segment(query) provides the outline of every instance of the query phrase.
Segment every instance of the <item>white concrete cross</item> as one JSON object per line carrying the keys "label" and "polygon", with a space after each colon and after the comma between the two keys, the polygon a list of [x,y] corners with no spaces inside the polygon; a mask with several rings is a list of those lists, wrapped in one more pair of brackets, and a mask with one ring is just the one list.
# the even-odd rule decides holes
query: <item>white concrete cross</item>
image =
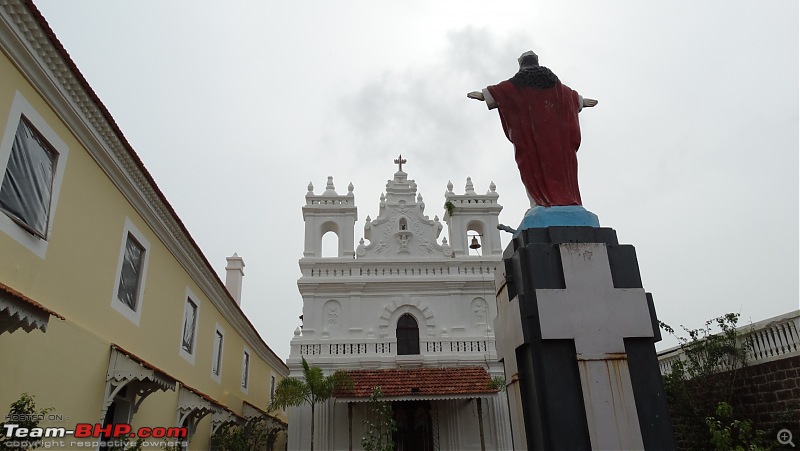
{"label": "white concrete cross", "polygon": [[606,245],[601,243],[563,243],[559,245],[565,281],[566,289],[537,289],[536,294],[543,339],[573,339],[575,344],[591,441],[593,449],[639,449],[643,447],[623,338],[630,337],[654,337],[645,291],[641,288],[614,288]]}

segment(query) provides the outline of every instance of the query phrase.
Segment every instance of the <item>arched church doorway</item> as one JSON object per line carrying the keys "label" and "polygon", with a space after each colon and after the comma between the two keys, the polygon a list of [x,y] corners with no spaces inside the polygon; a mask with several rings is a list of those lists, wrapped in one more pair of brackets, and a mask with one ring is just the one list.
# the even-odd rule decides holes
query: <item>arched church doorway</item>
{"label": "arched church doorway", "polygon": [[398,401],[392,403],[393,416],[398,428],[393,435],[393,439],[396,451],[433,451],[434,447],[433,434],[433,425],[431,413],[431,405],[429,401]]}

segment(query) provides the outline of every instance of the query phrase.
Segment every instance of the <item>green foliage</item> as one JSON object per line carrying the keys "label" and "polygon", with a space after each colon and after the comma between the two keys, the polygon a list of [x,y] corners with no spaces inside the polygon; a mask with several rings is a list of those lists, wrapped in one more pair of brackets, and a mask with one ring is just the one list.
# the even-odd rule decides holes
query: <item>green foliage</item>
{"label": "green foliage", "polygon": [[506,379],[502,376],[496,376],[487,384],[487,388],[491,390],[505,391],[507,386]]}
{"label": "green foliage", "polygon": [[733,418],[733,409],[730,404],[722,402],[717,405],[715,416],[707,417],[706,422],[711,437],[710,442],[716,451],[767,451],[773,449],[777,444],[767,439],[764,430],[756,430],[750,420],[738,420]]}
{"label": "green foliage", "polygon": [[[742,340],[737,331],[737,326],[740,315],[736,313],[728,313],[719,317],[706,321],[703,328],[691,329],[681,326],[688,336],[678,337],[673,329],[664,323],[659,323],[663,329],[678,339],[686,360],[678,365],[679,374],[689,379],[700,376],[705,376],[716,373],[734,371],[744,366],[746,362],[746,353],[749,349],[749,343]],[[713,332],[712,325],[716,325],[720,332]]]}
{"label": "green foliage", "polygon": [[338,371],[326,377],[319,367],[311,367],[303,356],[302,360],[303,372],[303,378],[284,378],[276,385],[274,398],[269,407],[270,411],[306,404],[310,405],[312,414],[311,431],[311,446],[309,450],[313,451],[314,425],[313,419],[316,404],[328,400],[335,391],[346,391],[352,389],[353,381],[345,371]]}
{"label": "green foliage", "polygon": [[361,438],[361,444],[365,451],[394,451],[394,444],[392,437],[393,433],[397,430],[397,426],[396,422],[393,418],[391,405],[383,399],[383,394],[380,387],[374,387],[370,397],[368,419],[363,422],[367,430],[366,435]]}
{"label": "green foliage", "polygon": [[13,424],[23,428],[34,428],[39,426],[39,418],[44,417],[50,412],[54,410],[52,407],[36,410],[34,396],[27,393],[23,393],[18,400],[11,404],[9,412],[5,418],[12,420],[4,422],[0,422],[0,450],[22,451],[39,447],[42,443],[35,443],[23,444],[19,446],[11,446],[11,442],[24,442],[25,439],[20,439],[13,437],[5,437],[4,433],[6,424]]}
{"label": "green foliage", "polygon": [[711,442],[713,433],[720,443],[724,442],[721,431],[725,428],[711,430],[707,419],[716,417],[721,404],[730,406],[736,381],[741,377],[739,370],[746,365],[746,354],[750,348],[749,342],[742,339],[737,329],[739,314],[729,313],[707,321],[700,329],[691,329],[681,326],[687,336],[677,336],[673,328],[661,322],[661,328],[678,339],[683,355],[681,360],[673,363],[671,372],[664,376],[664,384],[667,400],[673,412],[679,412],[682,434],[689,442],[690,449],[706,450]]}
{"label": "green foliage", "polygon": [[788,404],[782,412],[778,413],[774,416],[774,419],[777,424],[775,429],[779,430],[782,429],[794,429],[799,422],[800,424],[800,404],[793,402]]}
{"label": "green foliage", "polygon": [[306,360],[302,357],[303,373],[303,379],[295,378],[284,378],[276,386],[274,398],[269,407],[269,411],[305,404],[315,405],[328,399],[333,395],[334,391],[351,389],[352,381],[347,373],[343,371],[338,371],[331,375],[325,376],[320,368],[309,366]]}
{"label": "green foliage", "polygon": [[211,438],[210,445],[211,449],[217,451],[233,451],[272,450],[277,440],[280,429],[276,427],[269,427],[266,418],[262,416],[249,419],[244,425],[238,425],[230,423],[221,426]]}
{"label": "green foliage", "polygon": [[455,209],[455,205],[450,201],[449,200],[445,202],[444,207],[447,212],[448,216],[452,216],[453,213]]}

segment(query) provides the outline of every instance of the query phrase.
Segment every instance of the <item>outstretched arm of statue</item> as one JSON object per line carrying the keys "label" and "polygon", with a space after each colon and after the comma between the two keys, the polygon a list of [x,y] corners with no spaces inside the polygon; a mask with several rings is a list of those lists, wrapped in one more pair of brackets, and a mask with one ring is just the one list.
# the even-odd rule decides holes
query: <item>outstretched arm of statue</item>
{"label": "outstretched arm of statue", "polygon": [[467,96],[469,98],[481,101],[485,101],[488,109],[490,110],[498,107],[498,105],[487,88],[480,91],[473,91],[468,93]]}
{"label": "outstretched arm of statue", "polygon": [[594,99],[584,98],[583,99],[583,107],[593,107],[597,105],[598,103],[598,101]]}

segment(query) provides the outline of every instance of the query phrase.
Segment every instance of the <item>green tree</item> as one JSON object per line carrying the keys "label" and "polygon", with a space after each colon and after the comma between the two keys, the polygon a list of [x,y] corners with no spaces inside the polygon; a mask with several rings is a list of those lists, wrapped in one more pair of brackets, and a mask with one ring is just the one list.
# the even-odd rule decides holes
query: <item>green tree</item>
{"label": "green tree", "polygon": [[[660,324],[661,328],[679,340],[683,358],[673,363],[670,374],[663,375],[665,393],[672,412],[677,414],[676,422],[690,449],[707,450],[714,437],[720,444],[720,429],[711,429],[712,421],[714,425],[719,426],[721,421],[731,424],[724,415],[733,411],[719,410],[719,406],[723,404],[729,407],[733,399],[733,391],[738,379],[742,377],[739,370],[746,365],[746,356],[750,346],[749,341],[743,338],[737,328],[739,313],[729,313],[707,321],[700,329],[691,329],[681,326],[688,336],[678,336],[673,328],[663,323]],[[739,422],[743,427],[748,424]]]}
{"label": "green tree", "polygon": [[383,399],[383,394],[380,387],[374,387],[370,397],[368,419],[363,422],[367,429],[366,435],[362,437],[361,442],[363,448],[367,451],[394,451],[394,443],[391,437],[397,428],[396,421],[393,419],[391,405]]}
{"label": "green tree", "polygon": [[231,422],[221,426],[211,438],[210,447],[216,451],[237,451],[272,450],[277,439],[280,429],[276,427],[272,427],[268,426],[266,418],[262,416],[249,419],[244,425],[238,425]]}
{"label": "green tree", "polygon": [[715,416],[706,418],[706,422],[711,437],[710,441],[716,451],[770,451],[777,445],[773,440],[768,439],[766,433],[753,427],[752,421],[734,419],[733,410],[730,404],[723,402],[718,404],[715,412]]}
{"label": "green tree", "polygon": [[276,385],[274,398],[270,405],[269,411],[283,409],[292,406],[299,406],[303,404],[309,404],[311,408],[311,442],[310,451],[314,450],[314,414],[316,404],[326,401],[333,395],[334,391],[347,390],[352,387],[352,380],[346,372],[338,371],[325,377],[320,367],[310,367],[306,360],[302,357],[303,378],[284,378]]}
{"label": "green tree", "polygon": [[487,388],[494,390],[501,391],[501,392],[506,390],[507,382],[504,376],[494,376],[488,384],[487,383]]}
{"label": "green tree", "polygon": [[[4,434],[6,424],[14,424],[21,428],[25,428],[29,429],[37,427],[41,419],[54,409],[52,408],[45,408],[37,410],[33,396],[27,393],[23,393],[18,400],[11,404],[8,414],[5,418],[10,421],[0,422],[0,449],[4,450],[19,451],[24,451],[30,449],[37,448],[41,445],[41,441],[27,443],[25,438],[21,440],[15,437],[6,437]],[[11,442],[20,442],[20,446],[11,446]]]}

